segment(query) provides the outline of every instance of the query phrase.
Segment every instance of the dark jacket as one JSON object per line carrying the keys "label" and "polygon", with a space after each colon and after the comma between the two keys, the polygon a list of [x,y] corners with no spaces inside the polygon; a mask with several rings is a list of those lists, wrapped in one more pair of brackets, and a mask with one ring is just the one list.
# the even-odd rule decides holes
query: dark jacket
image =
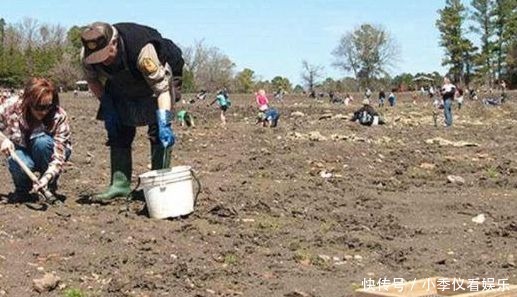
{"label": "dark jacket", "polygon": [[374,120],[374,116],[379,116],[379,114],[375,111],[373,107],[369,105],[363,105],[360,109],[355,112],[351,120],[351,121],[355,121],[359,120],[360,123],[364,125],[372,125]]}

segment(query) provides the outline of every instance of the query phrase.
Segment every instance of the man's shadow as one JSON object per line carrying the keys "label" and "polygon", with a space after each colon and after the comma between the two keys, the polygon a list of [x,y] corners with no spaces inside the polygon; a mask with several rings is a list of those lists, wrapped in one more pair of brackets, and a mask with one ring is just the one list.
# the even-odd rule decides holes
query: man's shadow
{"label": "man's shadow", "polygon": [[[120,197],[112,199],[102,200],[96,200],[91,198],[95,195],[91,193],[81,193],[75,203],[82,204],[88,204],[111,205],[125,205],[125,208],[120,209],[118,213],[132,213],[139,217],[150,217],[149,211],[147,207],[145,198],[144,194],[142,190],[140,190],[131,192],[128,196],[124,197]],[[188,218],[192,215],[190,214],[172,218],[168,218],[167,220],[175,221],[176,220],[183,220]]]}

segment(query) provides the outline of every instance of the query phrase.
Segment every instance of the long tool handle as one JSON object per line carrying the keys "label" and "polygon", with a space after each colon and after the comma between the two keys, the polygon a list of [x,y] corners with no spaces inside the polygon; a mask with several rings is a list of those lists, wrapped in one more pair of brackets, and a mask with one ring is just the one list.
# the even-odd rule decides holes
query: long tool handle
{"label": "long tool handle", "polygon": [[[14,150],[10,150],[10,155],[13,160],[18,164],[29,178],[35,183],[39,181],[37,177],[27,166],[18,156]],[[47,189],[42,188],[38,191],[47,199],[48,202],[54,202],[56,199],[54,195]]]}
{"label": "long tool handle", "polygon": [[10,150],[10,152],[9,152],[11,157],[21,168],[30,179],[34,182],[38,182],[38,178],[37,177],[17,155],[14,150]]}
{"label": "long tool handle", "polygon": [[[11,157],[21,168],[25,173],[32,181],[36,183],[39,181],[37,177],[27,166],[18,156],[15,151],[11,149],[9,153]],[[40,189],[40,193],[46,198],[47,202],[53,203],[56,201],[56,197],[47,189]],[[0,133],[0,142],[7,138],[1,131]]]}
{"label": "long tool handle", "polygon": [[[11,157],[22,169],[26,174],[33,182],[37,182],[39,180],[38,179],[35,175],[26,165],[18,156],[12,148],[11,150],[10,148],[9,153]],[[0,134],[0,142],[1,142],[7,138],[1,131]]]}

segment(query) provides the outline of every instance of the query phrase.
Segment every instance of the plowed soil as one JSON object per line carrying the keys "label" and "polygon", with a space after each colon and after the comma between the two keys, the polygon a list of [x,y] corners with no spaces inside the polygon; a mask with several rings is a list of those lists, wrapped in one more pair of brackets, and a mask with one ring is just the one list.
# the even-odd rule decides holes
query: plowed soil
{"label": "plowed soil", "polygon": [[[62,96],[62,104],[69,114],[73,130],[74,152],[60,183],[60,192],[66,199],[62,207],[52,206],[45,210],[34,210],[26,204],[8,202],[13,188],[6,165],[0,166],[0,219],[0,295],[15,296],[352,296],[355,289],[362,288],[363,279],[448,277],[508,279],[508,283],[517,283],[515,260],[517,253],[517,113],[516,94],[511,94],[509,103],[501,107],[489,107],[467,100],[461,110],[454,108],[454,127],[446,129],[440,114],[437,128],[433,123],[431,102],[420,98],[414,105],[407,94],[402,94],[395,108],[380,109],[388,123],[382,126],[366,127],[347,120],[362,101],[357,99],[351,106],[335,105],[302,97],[288,96],[283,103],[273,103],[282,112],[279,126],[273,129],[256,126],[252,96],[234,96],[226,127],[220,126],[219,111],[203,100],[187,108],[196,115],[196,129],[174,126],[178,139],[174,149],[173,165],[192,165],[202,185],[194,213],[187,217],[165,220],[148,219],[144,201],[119,199],[108,205],[86,203],[89,195],[103,190],[109,182],[109,162],[103,125],[94,119],[98,102],[94,98]],[[138,175],[149,170],[149,143],[142,127],[133,145],[134,187]],[[31,282],[46,273],[54,273],[61,278],[60,287],[38,295]],[[465,182],[449,183],[448,175],[461,176]],[[475,223],[471,219],[481,214],[487,219],[482,223]]]}

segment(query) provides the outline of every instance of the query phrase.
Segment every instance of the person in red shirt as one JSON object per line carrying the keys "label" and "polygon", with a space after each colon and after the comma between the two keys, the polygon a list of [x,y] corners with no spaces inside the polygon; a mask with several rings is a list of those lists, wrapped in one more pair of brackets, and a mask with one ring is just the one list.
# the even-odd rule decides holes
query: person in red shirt
{"label": "person in red shirt", "polygon": [[256,93],[256,102],[258,106],[259,110],[263,112],[267,110],[269,106],[269,101],[267,97],[266,98],[266,94],[265,90],[261,89]]}

